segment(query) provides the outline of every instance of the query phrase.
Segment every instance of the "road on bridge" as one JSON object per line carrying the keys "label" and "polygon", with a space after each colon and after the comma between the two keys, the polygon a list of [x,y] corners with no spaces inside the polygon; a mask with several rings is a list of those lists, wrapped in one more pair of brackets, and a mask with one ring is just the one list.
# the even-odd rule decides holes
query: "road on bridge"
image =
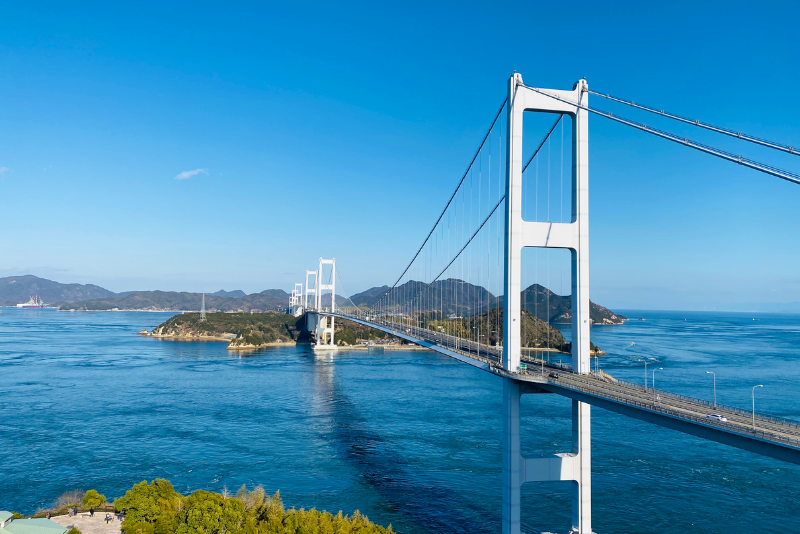
{"label": "road on bridge", "polygon": [[[698,399],[617,380],[603,373],[577,374],[567,365],[548,363],[538,359],[522,357],[528,368],[509,373],[502,367],[502,347],[495,347],[400,322],[340,313],[334,315],[382,330],[465,362],[497,375],[511,378],[528,383],[539,391],[559,394],[609,410],[702,437],[791,462],[800,464],[800,424],[759,414],[727,406],[717,405]],[[727,421],[709,418],[710,413],[724,417]]]}

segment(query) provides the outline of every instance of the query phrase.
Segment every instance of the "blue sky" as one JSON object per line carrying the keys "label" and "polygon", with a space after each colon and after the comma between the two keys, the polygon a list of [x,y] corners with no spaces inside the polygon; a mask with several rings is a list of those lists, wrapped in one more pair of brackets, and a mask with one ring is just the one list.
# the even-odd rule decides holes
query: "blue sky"
{"label": "blue sky", "polygon": [[[797,102],[800,6],[792,2],[554,3],[241,3],[29,3],[0,6],[0,211],[5,229],[0,245],[0,276],[31,273],[65,282],[95,283],[113,290],[154,289],[194,291],[288,289],[322,256],[334,256],[349,293],[393,282],[419,244],[454,187],[504,94],[509,73],[519,71],[529,85],[567,89],[584,76],[590,87],[800,147],[800,107]],[[595,117],[590,120],[592,300],[617,308],[750,309],[754,303],[800,301],[800,187],[736,166]],[[591,103],[798,172],[800,159],[711,136],[690,127],[664,123],[593,98]]]}

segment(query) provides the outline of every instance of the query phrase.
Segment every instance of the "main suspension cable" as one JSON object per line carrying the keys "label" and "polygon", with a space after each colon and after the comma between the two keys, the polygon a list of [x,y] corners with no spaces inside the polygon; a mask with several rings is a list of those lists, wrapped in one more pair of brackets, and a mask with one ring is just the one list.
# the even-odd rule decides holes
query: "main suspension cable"
{"label": "main suspension cable", "polygon": [[495,212],[505,199],[505,194],[497,203],[481,224],[475,231],[469,239],[443,270],[438,274],[436,278],[425,287],[423,291],[429,288],[432,284],[438,280],[445,271],[459,258],[461,254],[473,240]]}
{"label": "main suspension cable", "polygon": [[578,108],[663,138],[744,166],[785,180],[800,185],[800,174],[788,171],[719,149],[655,128],[620,117],[604,111],[579,104],[570,101],[533,87],[524,86],[538,93]]}
{"label": "main suspension cable", "polygon": [[[506,194],[502,194],[497,203],[470,238],[442,271],[433,280],[414,295],[412,300],[425,291],[451,266],[477,235],[479,232],[506,198]],[[537,147],[537,148],[522,171],[523,174],[529,164],[533,161],[549,138],[558,123],[563,118],[562,114],[553,125]],[[392,290],[390,289],[387,294]]]}
{"label": "main suspension cable", "polygon": [[749,142],[795,155],[800,157],[800,150],[788,145],[771,141],[727,128],[714,125],[697,120],[692,119],[639,104],[606,94],[590,90],[586,90],[591,94],[649,112],[682,122]]}
{"label": "main suspension cable", "polygon": [[397,280],[386,294],[388,294],[400,281],[414,262],[428,241],[455,197],[483,147],[486,141],[491,133],[507,102],[507,96],[500,107],[493,121],[481,143],[453,193],[438,218],[436,222],[420,247],[408,265]]}

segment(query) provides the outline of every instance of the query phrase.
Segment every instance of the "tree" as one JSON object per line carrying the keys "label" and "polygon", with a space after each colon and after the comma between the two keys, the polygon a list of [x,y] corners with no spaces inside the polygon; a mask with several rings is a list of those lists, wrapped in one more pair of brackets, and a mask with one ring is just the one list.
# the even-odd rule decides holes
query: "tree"
{"label": "tree", "polygon": [[252,491],[247,490],[246,485],[242,485],[240,489],[236,492],[235,498],[241,501],[246,512],[252,510],[256,509],[264,504],[266,498],[266,494],[263,486],[258,486]]}
{"label": "tree", "polygon": [[198,490],[186,498],[184,508],[178,516],[178,522],[176,534],[218,534],[237,533],[241,528],[244,518],[244,507],[241,501],[237,499],[226,498],[219,494]]}
{"label": "tree", "polygon": [[[351,516],[343,516],[341,510],[336,516],[313,509],[309,510],[285,509],[278,491],[270,497],[260,485],[250,492],[244,485],[240,488],[235,497],[199,490],[187,497],[180,495],[167,480],[157,479],[149,484],[143,481],[133,486],[125,495],[114,502],[117,509],[127,513],[121,528],[125,534],[393,534],[391,527],[385,528],[372,523],[357,511]],[[80,534],[75,531],[67,534]]]}
{"label": "tree", "polygon": [[157,479],[149,484],[145,481],[138,483],[122,497],[114,501],[114,506],[126,514],[125,519],[120,528],[128,534],[172,534],[175,529],[175,518],[182,501],[182,497],[173,487],[169,481],[162,479]]}
{"label": "tree", "polygon": [[77,490],[68,491],[60,495],[56,500],[54,504],[55,507],[59,507],[75,505],[79,504],[82,500],[85,492],[75,489]]}
{"label": "tree", "polygon": [[83,497],[82,502],[84,508],[95,508],[100,506],[106,502],[106,497],[93,489],[89,489]]}

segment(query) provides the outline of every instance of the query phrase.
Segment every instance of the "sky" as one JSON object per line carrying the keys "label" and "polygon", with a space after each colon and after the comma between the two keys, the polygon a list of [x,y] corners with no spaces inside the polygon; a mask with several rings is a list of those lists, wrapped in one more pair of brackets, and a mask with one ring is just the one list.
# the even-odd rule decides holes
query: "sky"
{"label": "sky", "polygon": [[[508,75],[519,71],[529,86],[569,89],[584,76],[592,89],[800,147],[800,106],[797,102],[800,4],[789,2],[466,2],[309,2],[298,3],[44,2],[5,3],[0,6],[0,204],[4,230],[0,242],[0,276],[33,274],[63,282],[94,283],[114,291],[152,289],[191,291],[291,289],[321,257],[334,257],[349,294],[393,282],[421,243],[459,179],[506,92]],[[605,306],[625,309],[750,310],[766,304],[800,302],[800,187],[596,117],[590,119],[591,298]],[[800,159],[658,119],[592,97],[591,104],[800,173]]]}

